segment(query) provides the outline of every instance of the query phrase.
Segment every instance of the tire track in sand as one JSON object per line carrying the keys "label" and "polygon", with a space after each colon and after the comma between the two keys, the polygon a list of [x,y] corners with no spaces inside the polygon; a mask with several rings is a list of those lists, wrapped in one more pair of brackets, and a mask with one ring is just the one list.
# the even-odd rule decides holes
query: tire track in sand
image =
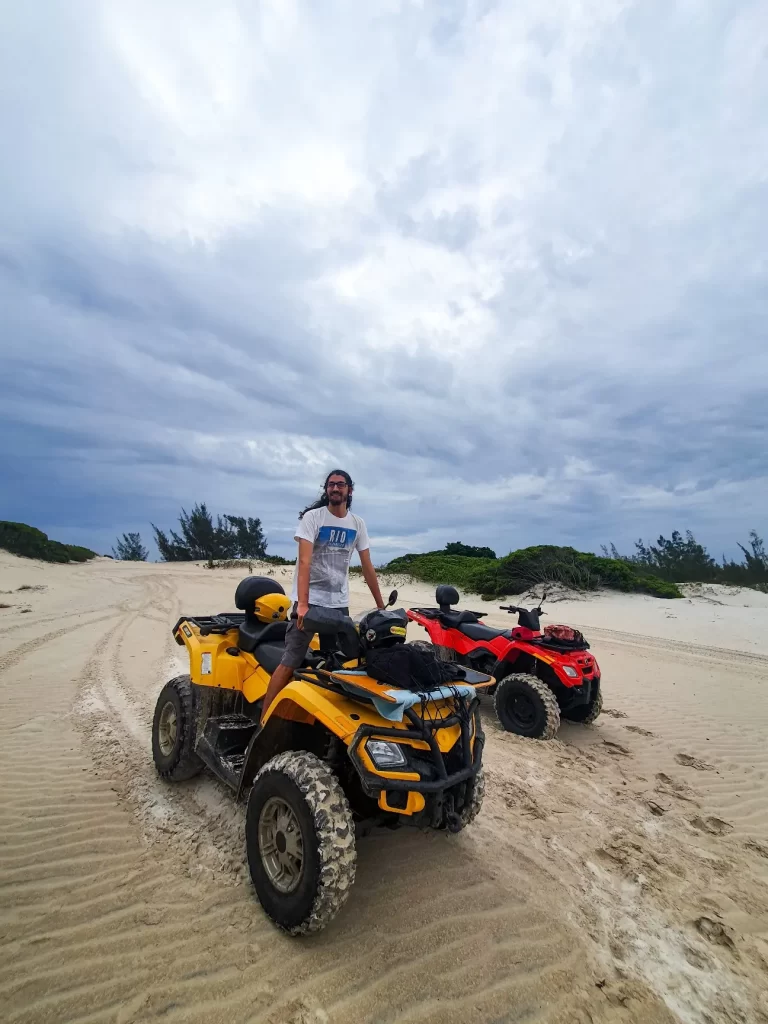
{"label": "tire track in sand", "polygon": [[[240,882],[244,850],[225,817],[243,813],[206,777],[178,787],[160,785],[151,762],[148,726],[151,684],[139,674],[168,657],[168,638],[158,640],[141,663],[129,657],[139,616],[166,596],[135,572],[137,595],[129,610],[113,608],[108,627],[64,631],[23,654],[24,687],[7,671],[0,679],[6,717],[0,719],[0,767],[13,784],[0,789],[0,873],[10,882],[0,903],[0,998],[9,1024],[166,1021],[170,1024],[349,1024],[353,1022],[525,1020],[550,1024],[609,1024],[615,1007],[594,983],[601,978],[585,944],[566,923],[559,905],[564,895],[524,850],[499,849],[492,800],[486,826],[454,837],[402,832],[374,836],[360,842],[357,883],[346,909],[327,930],[307,943],[288,939],[268,924],[248,885]],[[631,1024],[668,1024],[671,1018],[647,992],[632,993],[637,1009],[622,1014]],[[77,696],[77,714],[67,717]]]}
{"label": "tire track in sand", "polygon": [[13,649],[0,657],[0,673],[15,666],[27,656],[38,651],[41,646],[66,636],[76,630],[89,627],[104,621],[115,618],[115,613],[102,615],[88,621],[71,625],[37,636]]}
{"label": "tire track in sand", "polygon": [[768,656],[744,651],[692,643],[685,641],[619,631],[600,627],[573,624],[588,638],[592,636],[610,642],[665,653],[678,654],[688,657],[692,656],[732,664],[741,664],[748,668],[765,669],[768,673]]}
{"label": "tire track in sand", "polygon": [[[460,839],[437,847],[424,837],[387,837],[390,854],[384,879],[380,879],[381,855],[377,839],[360,843],[359,908],[328,932],[344,950],[322,969],[294,975],[288,1008],[324,1005],[334,1020],[358,1020],[390,1000],[393,987],[400,991],[399,1008],[409,1018],[425,998],[424,1020],[446,1017],[437,993],[448,984],[450,971],[442,965],[456,956],[467,964],[467,988],[476,1004],[496,1014],[509,1004],[510,990],[532,991],[545,984],[557,990],[562,974],[583,969],[583,962],[563,928],[542,929],[540,910],[533,911],[496,880],[477,886],[475,870]],[[152,707],[132,683],[124,655],[133,620],[128,620],[100,647],[84,674],[83,707],[95,759],[117,780],[121,795],[137,812],[146,840],[166,858],[170,853],[188,875],[219,887],[227,879],[243,901],[243,909],[273,936],[250,892],[244,860],[244,808],[235,806],[230,793],[206,776],[177,787],[159,781],[150,760],[149,744]],[[409,911],[393,964],[372,981],[370,932],[376,921],[386,916],[399,875],[413,874],[413,856],[429,865],[407,883]],[[429,888],[423,890],[419,879],[439,872],[447,893],[439,900]],[[285,1002],[279,988],[269,986],[270,1001]],[[403,842],[408,856],[391,856]],[[509,943],[518,950],[511,970]],[[456,862],[448,870],[444,861],[447,855]],[[431,978],[424,994],[424,976]],[[525,941],[525,954],[516,948]],[[414,840],[423,848],[416,854]],[[285,952],[300,950],[291,944]]]}

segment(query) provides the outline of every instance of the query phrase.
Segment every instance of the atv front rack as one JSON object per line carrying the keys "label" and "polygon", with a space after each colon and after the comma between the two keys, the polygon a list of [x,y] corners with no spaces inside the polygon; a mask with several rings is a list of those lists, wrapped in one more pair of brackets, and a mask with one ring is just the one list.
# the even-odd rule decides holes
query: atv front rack
{"label": "atv front rack", "polygon": [[[348,748],[348,754],[358,772],[364,789],[369,796],[375,797],[382,789],[397,791],[413,791],[424,794],[437,793],[473,778],[481,766],[484,738],[481,730],[476,730],[474,756],[471,747],[470,724],[474,719],[474,713],[479,704],[479,697],[475,696],[470,702],[465,717],[455,713],[443,719],[427,720],[420,718],[413,709],[406,709],[405,716],[414,728],[404,730],[392,727],[373,725],[361,725],[355,733]],[[432,764],[438,775],[438,779],[401,780],[386,778],[371,772],[367,769],[359,753],[360,746],[368,737],[389,738],[400,742],[405,739],[421,740],[428,744]],[[439,729],[460,725],[461,733],[459,742],[462,767],[451,772],[446,768],[445,757],[440,750],[434,734]],[[454,755],[455,747],[449,753]]]}

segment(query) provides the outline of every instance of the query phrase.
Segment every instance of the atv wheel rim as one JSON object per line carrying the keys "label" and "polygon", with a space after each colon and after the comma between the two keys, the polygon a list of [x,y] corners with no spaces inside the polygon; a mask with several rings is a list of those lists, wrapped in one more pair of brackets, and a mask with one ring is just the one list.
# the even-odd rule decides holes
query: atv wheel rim
{"label": "atv wheel rim", "polygon": [[280,893],[288,894],[297,888],[301,879],[303,866],[303,844],[300,824],[293,810],[286,801],[278,797],[272,797],[264,804],[259,817],[258,831],[259,849],[263,865],[270,882]]}
{"label": "atv wheel rim", "polygon": [[177,736],[177,716],[174,704],[169,700],[164,706],[160,715],[158,730],[158,741],[161,753],[164,757],[168,757],[173,751],[176,744]]}
{"label": "atv wheel rim", "polygon": [[536,716],[536,707],[533,701],[525,694],[521,693],[517,693],[513,695],[508,704],[508,710],[511,717],[518,726],[524,728],[530,728],[534,723]]}

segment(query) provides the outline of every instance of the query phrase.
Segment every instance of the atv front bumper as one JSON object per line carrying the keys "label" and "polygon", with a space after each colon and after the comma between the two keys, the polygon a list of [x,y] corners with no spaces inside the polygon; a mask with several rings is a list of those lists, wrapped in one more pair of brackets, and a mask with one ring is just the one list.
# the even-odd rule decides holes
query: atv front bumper
{"label": "atv front bumper", "polygon": [[566,686],[558,681],[556,685],[550,684],[557,699],[561,710],[566,710],[589,703],[595,698],[600,686],[600,676],[596,674],[593,678],[585,679],[581,684],[574,686]]}
{"label": "atv front bumper", "polygon": [[[473,698],[469,705],[467,718],[461,720],[457,714],[434,722],[422,720],[412,709],[404,712],[412,727],[406,730],[377,725],[360,725],[348,746],[348,754],[359,775],[364,792],[378,801],[383,810],[413,816],[413,824],[426,824],[432,827],[450,827],[450,820],[459,814],[465,802],[471,799],[471,784],[481,768],[484,737],[476,711],[479,704],[478,698]],[[407,756],[407,763],[402,772],[384,774],[370,770],[363,759],[364,742],[371,737],[396,742]],[[460,725],[460,738],[449,752],[441,752],[435,734],[440,729]],[[410,746],[404,740],[422,741],[428,745],[427,750]],[[388,777],[397,774],[402,777]]]}

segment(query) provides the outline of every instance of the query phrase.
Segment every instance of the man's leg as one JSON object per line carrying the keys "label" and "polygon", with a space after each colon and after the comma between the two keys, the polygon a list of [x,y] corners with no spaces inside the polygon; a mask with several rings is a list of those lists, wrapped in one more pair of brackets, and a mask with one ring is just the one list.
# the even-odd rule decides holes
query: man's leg
{"label": "man's leg", "polygon": [[261,716],[262,723],[269,708],[278,694],[290,681],[294,672],[303,662],[313,634],[299,629],[296,620],[291,618],[288,625],[285,642],[285,652],[280,664],[272,674],[263,702]]}
{"label": "man's leg", "polygon": [[288,683],[293,675],[294,667],[280,663],[272,674],[264,699],[261,715],[262,724],[268,709],[277,695]]}

